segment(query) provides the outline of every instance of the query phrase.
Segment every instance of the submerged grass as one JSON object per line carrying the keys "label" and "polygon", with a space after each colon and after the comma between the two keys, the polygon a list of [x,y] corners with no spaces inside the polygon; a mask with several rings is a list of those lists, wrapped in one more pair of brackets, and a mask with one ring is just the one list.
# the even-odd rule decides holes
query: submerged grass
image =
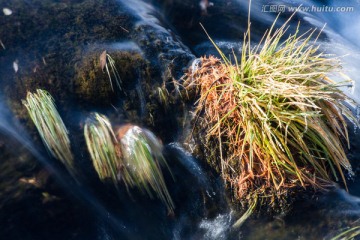
{"label": "submerged grass", "polygon": [[99,176],[100,180],[104,181],[109,178],[117,188],[119,181],[123,181],[128,190],[133,187],[138,188],[141,192],[146,193],[152,198],[154,191],[157,196],[167,207],[169,211],[173,211],[174,205],[166,186],[164,178],[161,170],[161,166],[167,166],[166,162],[162,154],[162,145],[156,137],[152,133],[145,129],[128,124],[119,128],[115,135],[110,122],[105,116],[96,113],[87,119],[84,130],[85,139],[95,169]]}
{"label": "submerged grass", "polygon": [[89,152],[95,169],[98,174],[100,180],[111,179],[116,186],[119,179],[119,169],[121,168],[122,164],[119,151],[117,147],[117,140],[113,131],[110,121],[104,116],[95,112],[92,116],[87,119],[84,129],[84,134],[87,146]]}
{"label": "submerged grass", "polygon": [[161,170],[161,166],[164,166],[169,169],[165,159],[162,153],[162,145],[156,137],[149,131],[136,126],[124,125],[118,132],[118,136],[120,143],[123,161],[124,161],[125,165],[131,176],[130,180],[128,183],[129,186],[136,187],[145,193],[145,192],[151,197],[153,197],[153,192],[155,192],[157,196],[167,207],[170,212],[172,212],[174,208],[174,204],[169,193]]}
{"label": "submerged grass", "polygon": [[61,161],[72,174],[74,173],[74,164],[73,157],[70,146],[70,141],[68,137],[68,131],[65,126],[56,108],[53,97],[45,90],[38,89],[35,93],[28,92],[27,95],[26,100],[22,100],[22,102],[26,108],[40,135],[43,142],[49,151],[53,156]]}
{"label": "submerged grass", "polygon": [[284,36],[288,28],[286,23],[278,29],[274,30],[274,25],[267,31],[259,44],[254,47],[250,47],[250,28],[245,35],[241,54],[238,58],[234,52],[230,61],[211,39],[223,60],[210,56],[201,58],[201,66],[189,72],[186,78],[185,85],[188,90],[197,89],[200,97],[196,104],[195,112],[199,118],[197,128],[206,130],[206,139],[205,144],[209,151],[215,153],[215,166],[220,169],[223,178],[232,188],[236,199],[249,206],[253,206],[253,202],[258,200],[275,207],[277,200],[285,199],[291,189],[304,188],[325,189],[330,185],[332,180],[341,181],[346,185],[344,169],[352,175],[351,167],[343,147],[349,146],[346,118],[357,124],[357,120],[349,109],[344,105],[344,101],[353,101],[338,89],[351,84],[346,77],[344,82],[334,82],[328,75],[339,68],[339,61],[334,58],[326,58],[315,41],[311,43],[315,30],[299,35],[299,25],[294,35]]}
{"label": "submerged grass", "polygon": [[353,227],[343,230],[337,235],[329,239],[332,240],[345,240],[356,239],[354,238],[360,235],[360,226],[356,226],[354,227]]}

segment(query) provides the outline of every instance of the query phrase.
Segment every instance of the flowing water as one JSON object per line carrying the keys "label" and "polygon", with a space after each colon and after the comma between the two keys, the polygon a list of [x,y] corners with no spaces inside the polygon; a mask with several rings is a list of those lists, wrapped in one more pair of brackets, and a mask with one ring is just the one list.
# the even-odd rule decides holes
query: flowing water
{"label": "flowing water", "polygon": [[[291,210],[285,214],[253,216],[237,229],[232,226],[242,213],[233,208],[225,193],[221,178],[210,169],[203,160],[194,158],[182,145],[183,133],[189,132],[188,109],[176,100],[181,93],[176,82],[186,67],[196,68],[196,59],[205,54],[218,54],[199,25],[200,21],[218,46],[226,52],[239,53],[248,17],[248,0],[215,0],[211,1],[191,0],[17,0],[0,0],[3,13],[0,17],[0,194],[0,239],[228,239],[329,239],[339,231],[349,226],[358,226],[360,219],[360,198],[359,177],[349,178],[349,193],[339,187],[324,194],[296,199]],[[135,191],[130,194],[123,187],[116,191],[108,184],[99,182],[90,161],[82,135],[84,120],[91,111],[98,111],[108,115],[115,125],[131,122],[147,127],[160,137],[164,144],[164,155],[173,174],[164,173],[166,182],[176,207],[174,214],[169,214],[161,202]],[[302,4],[302,9],[290,22],[289,33],[297,27],[297,20],[301,21],[301,33],[312,27],[322,28],[327,23],[319,40],[322,50],[342,57],[343,70],[354,82],[354,86],[342,89],[357,102],[360,102],[360,51],[359,34],[360,2],[353,0],[344,2],[334,1],[252,1],[251,14],[252,39],[255,43],[261,39],[263,33],[272,23],[277,13],[270,11],[270,6],[284,6],[284,11],[277,23],[279,27],[292,13],[292,9]],[[27,117],[20,100],[26,97],[26,91],[32,91],[39,87],[47,89],[54,97],[60,113],[69,129],[79,179],[73,179],[59,162],[51,157],[44,147],[34,127]],[[124,68],[119,69],[123,84],[124,93],[117,95],[108,89],[104,82],[98,81],[91,76],[100,76],[102,72],[91,72],[92,61],[105,49],[122,61]],[[355,174],[359,174],[360,145],[358,132],[350,126],[351,146],[349,157],[354,166]],[[164,86],[174,92],[174,96],[164,94],[172,105],[168,106],[159,99],[158,90]],[[353,7],[347,12],[324,11],[324,7]],[[359,105],[352,103],[348,105],[359,115]]]}

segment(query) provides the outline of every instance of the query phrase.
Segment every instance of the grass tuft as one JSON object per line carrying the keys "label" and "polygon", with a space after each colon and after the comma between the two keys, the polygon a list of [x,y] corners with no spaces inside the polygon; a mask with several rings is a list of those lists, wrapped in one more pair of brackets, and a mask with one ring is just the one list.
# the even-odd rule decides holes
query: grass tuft
{"label": "grass tuft", "polygon": [[160,103],[166,108],[164,109],[168,108],[169,104],[169,93],[166,88],[165,86],[161,86],[163,87],[158,87],[157,90],[158,95]]}
{"label": "grass tuft", "polygon": [[106,50],[102,52],[102,53],[100,56],[100,65],[102,70],[105,68],[108,76],[111,87],[111,88],[114,92],[113,81],[111,75],[113,75],[116,85],[121,91],[121,79],[115,64],[115,60],[108,54]]}
{"label": "grass tuft", "polygon": [[117,140],[113,131],[110,121],[103,115],[95,113],[87,119],[84,129],[84,134],[87,146],[89,152],[95,169],[99,176],[100,180],[111,179],[116,186],[119,179],[119,170],[122,166],[121,158],[119,150],[117,146]]}
{"label": "grass tuft", "polygon": [[45,90],[38,89],[35,93],[28,92],[27,95],[26,100],[22,100],[22,102],[26,108],[40,135],[43,142],[49,151],[53,156],[61,161],[72,174],[74,174],[74,164],[73,157],[70,146],[70,141],[68,137],[68,131],[65,126],[56,108],[53,97]]}
{"label": "grass tuft", "polygon": [[332,180],[341,181],[346,185],[344,169],[352,175],[352,170],[344,149],[349,146],[347,127],[347,119],[358,124],[351,111],[343,103],[347,101],[352,102],[338,87],[351,85],[351,81],[335,82],[328,75],[340,68],[338,59],[325,57],[314,40],[315,29],[300,35],[298,27],[295,33],[285,36],[288,28],[286,23],[278,29],[274,30],[274,24],[265,34],[261,42],[255,47],[250,46],[250,28],[245,36],[240,56],[233,54],[229,60],[209,37],[221,56],[221,60],[211,56],[202,58],[200,67],[194,68],[187,74],[185,84],[187,90],[197,89],[200,97],[196,103],[197,128],[205,130],[206,134],[205,146],[213,153],[215,148],[215,167],[220,169],[223,178],[233,190],[235,198],[251,207],[256,198],[274,207],[276,201],[285,198],[291,189],[306,188],[325,189],[330,185]]}
{"label": "grass tuft", "polygon": [[167,207],[170,212],[174,210],[174,205],[166,186],[164,178],[161,170],[161,166],[164,166],[169,169],[165,159],[162,153],[163,146],[156,137],[150,131],[136,126],[126,125],[118,130],[118,138],[120,143],[123,161],[132,178],[127,184],[132,187],[137,187],[141,191],[148,194],[151,197],[153,197],[153,192],[155,192],[157,196]]}
{"label": "grass tuft", "polygon": [[111,179],[117,188],[119,181],[123,181],[127,189],[135,187],[139,189],[142,193],[146,193],[152,198],[154,191],[157,196],[167,207],[169,211],[173,211],[174,205],[166,186],[164,178],[161,170],[161,166],[168,167],[162,153],[162,145],[156,137],[148,130],[128,124],[121,127],[114,133],[113,129],[109,120],[105,116],[95,113],[87,119],[84,130],[85,139],[95,169],[101,181]]}

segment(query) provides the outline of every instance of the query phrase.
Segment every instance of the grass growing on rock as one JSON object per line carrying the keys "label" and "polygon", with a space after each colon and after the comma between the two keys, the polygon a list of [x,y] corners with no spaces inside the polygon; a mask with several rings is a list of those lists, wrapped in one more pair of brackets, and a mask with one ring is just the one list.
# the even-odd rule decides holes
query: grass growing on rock
{"label": "grass growing on rock", "polygon": [[155,192],[157,196],[167,207],[170,212],[172,212],[174,208],[173,202],[169,193],[161,170],[161,165],[169,169],[165,159],[162,153],[163,146],[153,133],[137,126],[125,125],[116,132],[120,143],[122,156],[125,166],[131,175],[131,179],[128,183],[129,186],[139,188],[142,192],[146,193],[151,197],[153,197],[153,192]]}
{"label": "grass growing on rock", "polygon": [[[80,103],[86,105],[91,104],[90,108],[96,106],[106,107],[113,103],[116,99],[125,95],[131,95],[131,92],[139,77],[139,73],[143,74],[147,81],[150,81],[149,69],[146,61],[138,52],[134,51],[129,52],[125,51],[111,50],[111,52],[105,51],[101,52],[102,48],[96,47],[89,49],[84,52],[85,57],[81,58],[76,64],[75,72],[74,89],[76,96]],[[111,61],[108,56],[111,56]]]}
{"label": "grass growing on rock", "polygon": [[113,78],[112,80],[111,75],[113,75],[114,80],[120,91],[121,89],[121,79],[116,66],[115,64],[115,60],[108,54],[106,50],[102,52],[102,53],[100,56],[100,64],[103,71],[104,71],[104,67],[106,70],[106,72],[108,76],[112,91],[114,91],[113,82]]}
{"label": "grass growing on rock", "polygon": [[26,100],[22,100],[23,105],[25,106],[28,112],[40,135],[43,142],[49,151],[53,156],[61,161],[71,173],[74,173],[74,165],[73,156],[71,151],[70,142],[68,135],[68,131],[61,118],[56,108],[53,97],[45,90],[38,89],[35,93],[28,92],[27,95]]}
{"label": "grass growing on rock", "polygon": [[337,71],[339,64],[338,59],[325,57],[315,42],[311,42],[316,30],[300,35],[298,29],[293,35],[285,36],[287,29],[286,23],[275,31],[274,25],[266,32],[261,42],[255,47],[250,47],[250,28],[245,36],[240,57],[234,53],[230,61],[211,39],[223,60],[210,56],[201,58],[201,66],[187,74],[185,84],[188,90],[196,89],[200,97],[197,102],[195,112],[198,117],[195,128],[204,130],[206,135],[204,144],[207,151],[212,153],[213,164],[221,173],[223,178],[233,191],[234,197],[246,206],[252,206],[254,201],[260,201],[264,204],[275,207],[287,197],[292,190],[302,188],[327,189],[333,180],[341,181],[346,185],[344,169],[351,174],[352,170],[344,149],[349,143],[346,119],[356,123],[356,119],[348,108],[344,105],[345,101],[352,101],[338,87],[351,84],[343,74],[344,82],[336,82],[329,78],[329,72]]}
{"label": "grass growing on rock", "polygon": [[118,143],[112,128],[110,121],[104,116],[95,112],[92,116],[87,119],[84,129],[84,134],[87,146],[89,152],[95,169],[98,174],[99,178],[103,181],[108,178],[112,180],[116,187],[117,186],[118,176],[119,170],[122,164],[119,151],[118,152],[117,143]]}
{"label": "grass growing on rock", "polygon": [[164,178],[161,170],[161,166],[168,167],[162,153],[162,145],[158,139],[148,130],[128,124],[120,127],[115,134],[110,122],[105,116],[96,113],[87,120],[84,129],[84,134],[88,149],[95,169],[101,181],[111,179],[115,186],[118,187],[118,182],[123,181],[127,189],[136,187],[143,193],[147,193],[151,198],[155,194],[167,207],[170,212],[174,210],[174,205],[166,186]]}

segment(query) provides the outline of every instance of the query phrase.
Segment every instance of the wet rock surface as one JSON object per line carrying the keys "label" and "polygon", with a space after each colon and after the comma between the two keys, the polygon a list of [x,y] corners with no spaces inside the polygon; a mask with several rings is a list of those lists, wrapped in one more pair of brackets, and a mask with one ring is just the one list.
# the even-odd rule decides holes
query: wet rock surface
{"label": "wet rock surface", "polygon": [[[0,164],[1,170],[0,177],[2,184],[0,207],[1,215],[1,234],[12,239],[91,239],[99,235],[101,239],[106,235],[124,238],[141,239],[140,226],[148,233],[148,237],[154,239],[159,236],[169,236],[172,223],[158,202],[151,201],[135,191],[130,197],[124,188],[121,193],[123,197],[119,199],[114,190],[99,183],[90,163],[82,134],[82,123],[90,112],[97,111],[108,114],[114,125],[129,122],[145,126],[154,131],[165,143],[173,140],[180,127],[184,110],[179,91],[178,81],[189,61],[194,57],[189,50],[171,31],[157,24],[149,23],[126,3],[115,1],[34,1],[2,1],[1,4],[12,10],[12,15],[0,17],[1,24],[0,35],[2,46],[0,53],[0,84],[3,90],[4,101],[15,117],[31,136],[34,146],[27,146],[38,148],[50,165],[50,169],[41,163],[25,148],[21,153],[9,154],[9,141],[12,137],[10,132],[1,136],[1,158],[5,160]],[[64,172],[64,168],[60,163],[48,156],[36,130],[21,102],[29,91],[33,92],[39,88],[47,90],[54,98],[59,112],[70,131],[70,137],[73,143],[72,148],[75,154],[75,166],[83,170],[79,177],[83,184],[82,188],[91,189],[87,194],[77,192],[75,182],[65,183],[58,179],[53,171]],[[111,88],[109,76],[100,62],[100,56],[105,50],[113,59],[121,81],[121,89]],[[129,225],[134,225],[129,236],[117,221],[97,216],[100,210],[90,210],[86,208],[96,209],[103,206],[110,209],[117,219],[126,219]],[[194,203],[194,197],[199,199],[200,207],[205,196],[198,197],[202,190],[195,188],[186,200]],[[178,189],[173,194],[180,196],[185,185],[176,184]],[[147,211],[145,206],[153,208],[140,222],[138,216]],[[180,179],[186,169],[174,173]],[[148,219],[152,216],[159,220],[149,224]],[[92,203],[92,194],[102,203]],[[5,124],[1,128],[1,133],[9,126]],[[193,208],[192,204],[178,209]],[[16,142],[16,148],[26,142]],[[167,228],[160,228],[153,230],[160,224]],[[103,216],[108,214],[104,211],[100,211]],[[126,207],[136,210],[127,211]],[[21,163],[25,157],[27,162]],[[182,201],[174,201],[180,205]]]}
{"label": "wet rock surface", "polygon": [[[192,103],[183,103],[184,93],[179,81],[192,59],[208,52],[211,48],[207,38],[199,24],[200,21],[212,37],[230,50],[242,39],[247,19],[247,5],[239,5],[237,1],[215,1],[205,9],[198,4],[202,1],[154,0],[150,1],[80,0],[71,1],[43,0],[1,0],[0,6],[11,9],[12,15],[0,15],[0,84],[5,103],[24,128],[18,130],[20,135],[28,132],[35,146],[56,169],[64,170],[60,163],[49,157],[27,112],[21,102],[26,96],[27,91],[34,91],[38,88],[46,89],[52,94],[60,114],[71,133],[72,149],[76,156],[75,164],[82,172],[80,177],[83,185],[75,189],[85,188],[89,193],[76,198],[73,190],[68,191],[74,183],[67,184],[60,183],[52,170],[38,161],[28,149],[24,148],[25,142],[17,142],[11,137],[12,133],[4,131],[8,125],[0,125],[0,211],[0,235],[13,239],[141,239],[145,236],[149,239],[213,239],[237,239],[241,236],[247,239],[285,239],[302,236],[318,238],[324,236],[317,228],[334,230],[350,225],[360,216],[353,199],[341,198],[341,194],[326,195],[323,199],[310,198],[298,203],[299,208],[286,218],[272,219],[254,218],[240,231],[231,231],[230,226],[236,219],[230,214],[226,197],[220,193],[223,189],[219,179],[208,170],[204,160],[199,171],[175,149],[167,149],[165,153],[175,176],[175,183],[169,175],[165,176],[176,205],[175,216],[167,216],[166,210],[157,201],[144,198],[141,193],[135,192],[129,197],[126,189],[121,189],[120,196],[107,185],[99,182],[91,165],[83,137],[83,122],[91,111],[98,111],[107,115],[115,125],[131,123],[146,127],[152,131],[166,144],[180,136],[192,117],[186,110]],[[114,60],[121,79],[121,89],[112,89],[107,72],[101,67],[100,56],[105,50]],[[314,235],[303,234],[304,228],[297,220],[304,207],[314,213],[315,219],[326,219],[319,225],[306,225],[306,231]],[[267,14],[254,21],[254,41],[262,36],[272,15]],[[213,229],[219,227],[219,223],[228,227],[220,235],[216,232],[207,230],[203,225]],[[210,181],[205,183],[199,180],[199,173],[210,174]],[[355,183],[350,184],[350,193],[359,193]],[[256,3],[255,19],[261,10],[261,3]],[[333,205],[326,203],[328,198],[339,199]],[[346,209],[342,215],[337,202],[342,202],[341,208]],[[254,232],[254,226],[263,225],[260,230]],[[93,195],[97,196],[98,203],[92,203]],[[105,208],[91,210],[99,204]],[[207,219],[206,224],[200,225],[201,219]],[[0,121],[4,120],[0,110]],[[103,212],[103,216],[98,216],[99,211]],[[112,218],[121,219],[117,223]],[[194,163],[200,159],[191,159]],[[338,224],[340,218],[345,220]],[[356,153],[352,159],[358,158]]]}
{"label": "wet rock surface", "polygon": [[[153,95],[157,87],[163,85],[171,93],[172,86],[167,86],[178,80],[182,73],[183,69],[193,57],[188,48],[183,45],[176,36],[165,28],[148,22],[125,2],[121,4],[117,1],[93,1],[89,0],[72,2],[56,1],[13,1],[6,6],[14,12],[9,16],[1,16],[2,26],[0,33],[1,39],[5,49],[1,50],[0,60],[2,67],[0,71],[2,85],[12,107],[19,118],[25,119],[24,109],[18,101],[26,97],[26,92],[41,88],[48,90],[58,102],[59,108],[67,111],[72,102],[79,101],[79,106],[73,106],[75,110],[89,109],[100,106],[109,108],[111,104],[117,107],[119,101],[132,101],[137,98],[144,102],[152,102],[137,95],[141,94],[145,96]],[[116,93],[110,91],[106,72],[98,67],[100,54],[105,49],[112,54],[124,86],[124,92]],[[146,115],[148,125],[152,121],[151,110],[146,108],[154,108],[154,103],[147,106],[142,106],[142,114]],[[128,103],[124,112],[131,112]],[[156,11],[150,9],[146,11]],[[14,64],[17,66],[15,71]]]}

